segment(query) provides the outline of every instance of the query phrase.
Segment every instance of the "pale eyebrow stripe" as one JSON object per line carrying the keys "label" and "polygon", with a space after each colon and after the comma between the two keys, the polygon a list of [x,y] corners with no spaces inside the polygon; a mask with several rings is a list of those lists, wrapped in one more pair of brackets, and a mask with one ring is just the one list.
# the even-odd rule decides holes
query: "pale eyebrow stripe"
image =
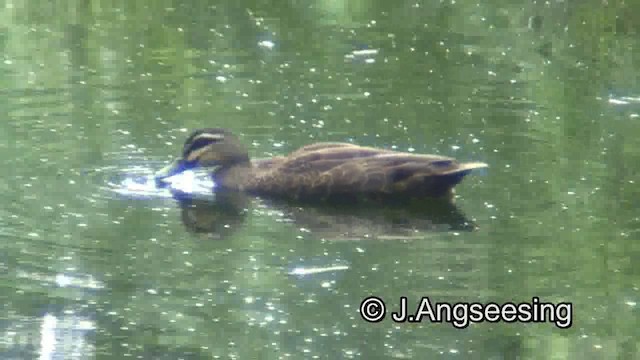
{"label": "pale eyebrow stripe", "polygon": [[191,152],[189,154],[187,161],[193,161],[199,158],[201,154],[207,151],[208,151],[210,146],[206,146]]}
{"label": "pale eyebrow stripe", "polygon": [[183,151],[183,157],[190,157],[189,154],[202,148],[205,148],[213,142],[222,140],[225,136],[222,134],[216,134],[204,133],[196,136],[187,143]]}
{"label": "pale eyebrow stripe", "polygon": [[224,138],[224,136],[225,135],[221,134],[204,133],[195,137],[194,141],[201,138],[208,139],[216,140],[220,140]]}

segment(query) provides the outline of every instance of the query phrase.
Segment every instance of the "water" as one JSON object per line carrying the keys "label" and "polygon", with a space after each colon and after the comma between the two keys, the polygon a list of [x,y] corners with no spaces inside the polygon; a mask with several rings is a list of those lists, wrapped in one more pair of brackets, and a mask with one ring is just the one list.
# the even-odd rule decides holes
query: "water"
{"label": "water", "polygon": [[[4,119],[0,124],[1,193],[0,220],[0,357],[4,359],[74,359],[135,357],[145,359],[449,359],[638,359],[640,274],[635,261],[640,254],[636,163],[640,160],[640,87],[638,83],[638,5],[594,0],[583,3],[502,1],[493,3],[378,1],[268,3],[257,1],[222,3],[214,1],[109,3],[6,2],[2,12],[0,76]],[[489,164],[489,169],[469,175],[458,187],[455,205],[377,208],[305,207],[216,192],[206,175],[189,173],[170,188],[157,188],[150,176],[180,153],[183,141],[194,128],[222,126],[238,134],[253,158],[277,156],[316,141],[344,141],[417,153],[435,153]],[[404,295],[413,307],[425,296],[436,302],[527,303],[536,297],[545,302],[572,302],[572,326],[565,330],[550,321],[538,324],[477,322],[461,330],[449,323],[393,323],[389,314],[380,323],[366,323],[358,310],[363,300],[373,295],[387,301],[389,311],[396,311]]]}
{"label": "water", "polygon": [[113,179],[107,182],[107,187],[113,192],[127,198],[174,198],[177,193],[181,193],[192,198],[215,199],[215,184],[206,172],[200,172],[196,174],[196,171],[189,170],[163,179],[163,184],[158,184],[155,179],[155,173],[157,172],[150,168],[140,167],[117,169],[123,172]]}

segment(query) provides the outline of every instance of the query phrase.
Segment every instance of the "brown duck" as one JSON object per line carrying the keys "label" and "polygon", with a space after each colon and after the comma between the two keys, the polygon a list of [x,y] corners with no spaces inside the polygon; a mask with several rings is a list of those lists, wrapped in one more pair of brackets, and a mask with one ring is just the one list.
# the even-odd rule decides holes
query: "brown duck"
{"label": "brown duck", "polygon": [[244,192],[262,197],[282,198],[296,200],[334,200],[351,201],[361,199],[378,199],[388,200],[414,198],[449,198],[453,189],[472,169],[485,168],[487,164],[478,162],[460,163],[452,158],[442,156],[414,154],[360,146],[348,143],[315,143],[300,148],[286,156],[279,156],[269,159],[251,161],[246,148],[229,130],[213,128],[196,130],[185,141],[181,157],[155,175],[159,185],[165,178],[195,167],[210,168],[217,188]]}

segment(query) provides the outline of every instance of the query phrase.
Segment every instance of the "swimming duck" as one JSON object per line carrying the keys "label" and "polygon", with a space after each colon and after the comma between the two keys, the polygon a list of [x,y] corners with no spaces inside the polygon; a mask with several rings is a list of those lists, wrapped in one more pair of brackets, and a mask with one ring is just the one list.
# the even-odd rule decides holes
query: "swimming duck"
{"label": "swimming duck", "polygon": [[210,128],[195,130],[185,141],[181,157],[155,175],[157,183],[163,185],[163,179],[189,169],[200,167],[209,169],[217,188],[244,192],[261,197],[281,198],[295,200],[327,200],[352,201],[360,199],[393,200],[412,198],[450,198],[454,187],[472,170],[487,167],[486,163],[476,162],[461,163],[452,158],[436,155],[423,155],[355,145],[350,143],[328,142],[316,143],[304,146],[287,155],[252,161],[249,157],[247,148],[227,129]]}

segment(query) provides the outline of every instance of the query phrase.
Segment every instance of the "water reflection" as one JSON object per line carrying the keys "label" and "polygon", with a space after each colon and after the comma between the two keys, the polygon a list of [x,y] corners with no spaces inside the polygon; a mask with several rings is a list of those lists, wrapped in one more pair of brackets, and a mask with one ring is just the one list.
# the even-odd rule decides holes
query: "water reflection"
{"label": "water reflection", "polygon": [[43,316],[40,331],[40,345],[39,360],[66,359],[83,359],[91,357],[95,354],[95,349],[90,339],[87,338],[87,334],[96,330],[95,325],[93,321],[85,318],[73,315],[66,315],[59,317],[48,313]]}
{"label": "water reflection", "polygon": [[240,228],[245,221],[247,216],[249,204],[249,198],[245,195],[237,192],[225,193],[219,192],[211,199],[197,199],[183,193],[182,194],[176,193],[176,197],[181,210],[181,219],[187,230],[196,233],[206,233],[215,238],[225,238]]}
{"label": "water reflection", "polygon": [[[63,305],[59,302],[46,305],[44,311],[37,315],[33,313],[29,316],[25,317],[10,310],[0,322],[2,345],[0,349],[0,358],[15,359],[37,358],[42,360],[61,359],[83,359],[93,357],[95,353],[95,345],[92,340],[97,330],[95,315],[85,301],[91,294],[104,288],[104,284],[90,275],[58,273],[54,275],[41,272],[29,272],[18,270],[16,275],[25,290],[17,290],[23,294],[29,290],[29,300],[24,299],[22,305],[10,304],[20,307],[26,304],[39,304],[47,299],[40,291],[31,291],[27,281],[31,280],[41,284],[55,292],[61,294],[65,292],[83,305]],[[58,301],[66,301],[58,297]]]}
{"label": "water reflection", "polygon": [[270,215],[279,217],[278,221],[292,224],[296,228],[317,238],[331,241],[372,239],[383,240],[401,240],[424,239],[424,233],[448,231],[473,231],[477,226],[457,206],[447,201],[439,201],[428,204],[384,204],[374,203],[363,206],[344,204],[299,204],[281,201],[256,199],[238,192],[224,192],[218,191],[212,199],[194,198],[185,193],[173,192],[181,209],[181,220],[188,230],[195,233],[207,233],[216,238],[225,238],[240,228],[252,210],[261,211],[268,208]]}

